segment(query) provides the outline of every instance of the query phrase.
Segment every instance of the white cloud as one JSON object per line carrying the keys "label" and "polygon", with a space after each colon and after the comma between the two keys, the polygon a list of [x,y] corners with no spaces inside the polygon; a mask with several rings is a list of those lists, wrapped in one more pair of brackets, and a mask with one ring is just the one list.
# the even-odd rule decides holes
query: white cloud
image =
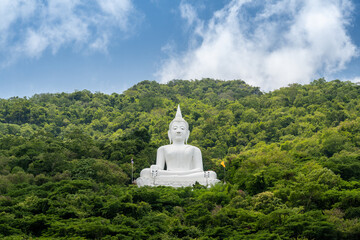
{"label": "white cloud", "polygon": [[69,47],[74,47],[78,50],[89,50],[106,52],[111,39],[119,31],[125,38],[132,30],[129,26],[133,27],[137,20],[137,13],[130,0],[19,0],[1,0],[0,9],[0,55],[7,57],[0,57],[0,61],[3,66],[17,60],[20,57],[26,57],[35,58],[40,57],[45,50],[50,49],[54,55],[60,48]]}
{"label": "white cloud", "polygon": [[180,9],[181,17],[187,20],[188,25],[191,25],[197,21],[198,19],[196,11],[192,5],[182,2],[180,5]]}
{"label": "white cloud", "polygon": [[2,0],[0,6],[0,14],[1,18],[0,25],[0,31],[6,31],[13,22],[18,18],[26,18],[34,12],[36,0]]}
{"label": "white cloud", "polygon": [[360,84],[360,76],[355,77],[350,79],[347,79],[347,81],[350,81],[354,83]]}
{"label": "white cloud", "polygon": [[131,13],[134,9],[132,4],[130,0],[97,0],[98,3],[103,11],[109,15],[108,18],[114,18],[116,23],[121,29],[125,31],[128,27],[128,23],[129,13]]}
{"label": "white cloud", "polygon": [[[267,1],[234,0],[222,9],[214,13],[212,18],[207,22],[196,20],[197,15],[189,5],[183,2],[180,6],[181,15],[189,23],[194,23],[198,25],[189,41],[189,48],[186,52],[170,55],[163,63],[156,75],[164,82],[174,79],[199,79],[206,77],[221,79],[242,79],[251,85],[258,86],[267,91],[284,86],[291,83],[306,83],[315,78],[329,75],[344,68],[349,61],[357,55],[357,48],[351,41],[346,29],[352,9],[352,3],[348,0],[311,0],[297,1],[293,0]],[[200,42],[193,40],[201,38]]]}
{"label": "white cloud", "polygon": [[27,34],[26,40],[23,46],[23,48],[18,50],[19,51],[24,52],[30,57],[39,57],[40,54],[46,49],[49,44],[49,42],[47,38],[33,31],[29,30]]}
{"label": "white cloud", "polygon": [[103,35],[99,37],[92,43],[91,42],[90,48],[96,51],[105,52],[107,52],[107,47],[109,42],[109,38],[108,38],[107,34],[103,34]]}

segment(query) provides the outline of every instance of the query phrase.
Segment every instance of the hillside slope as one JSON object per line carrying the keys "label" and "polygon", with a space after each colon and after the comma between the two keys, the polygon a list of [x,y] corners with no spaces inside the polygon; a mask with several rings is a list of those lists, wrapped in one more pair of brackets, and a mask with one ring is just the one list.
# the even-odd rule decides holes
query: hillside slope
{"label": "hillside slope", "polygon": [[[235,236],[250,239],[357,239],[360,235],[360,149],[360,86],[350,82],[317,80],[307,85],[294,84],[269,93],[264,93],[240,80],[226,81],[205,79],[196,81],[174,80],[165,85],[145,80],[121,94],[92,93],[86,90],[71,93],[39,94],[29,98],[0,99],[0,237],[11,236],[15,238],[38,237],[66,238],[70,237],[99,238],[160,239],[196,238],[219,239]],[[194,189],[150,188],[137,188],[131,185],[131,158],[134,159],[134,176],[138,178],[140,170],[155,163],[156,149],[168,142],[167,135],[168,125],[174,116],[177,104],[181,105],[183,116],[190,126],[189,144],[197,146],[202,150],[205,168],[216,171],[220,180],[224,180],[228,183],[207,190],[198,185]],[[225,176],[220,161],[226,162]]]}

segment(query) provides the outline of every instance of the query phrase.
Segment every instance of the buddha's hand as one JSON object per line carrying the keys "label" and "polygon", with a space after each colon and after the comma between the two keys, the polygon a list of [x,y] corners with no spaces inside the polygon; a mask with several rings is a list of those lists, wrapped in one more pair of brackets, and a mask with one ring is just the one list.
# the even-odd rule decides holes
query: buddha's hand
{"label": "buddha's hand", "polygon": [[160,167],[157,165],[151,165],[150,168],[151,171],[156,171],[160,170]]}
{"label": "buddha's hand", "polygon": [[158,170],[161,168],[159,166],[155,165],[151,165],[150,170],[152,177],[156,177],[158,174]]}
{"label": "buddha's hand", "polygon": [[205,170],[204,175],[206,178],[216,179],[217,177],[216,173],[213,171],[206,171]]}

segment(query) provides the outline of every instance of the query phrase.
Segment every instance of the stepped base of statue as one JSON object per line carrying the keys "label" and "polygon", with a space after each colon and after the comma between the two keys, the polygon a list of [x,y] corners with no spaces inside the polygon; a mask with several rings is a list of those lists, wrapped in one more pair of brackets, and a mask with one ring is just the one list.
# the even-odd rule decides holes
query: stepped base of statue
{"label": "stepped base of statue", "polygon": [[[192,186],[196,184],[196,182],[204,186],[208,186],[209,187],[216,184],[216,183],[220,182],[216,177],[216,173],[212,171],[206,171],[204,172],[195,174],[191,174],[184,176],[157,176],[158,172],[154,172],[152,176],[142,177],[137,178],[136,182],[139,187],[144,186],[161,186],[182,187],[187,187]],[[143,169],[146,170],[148,169]]]}

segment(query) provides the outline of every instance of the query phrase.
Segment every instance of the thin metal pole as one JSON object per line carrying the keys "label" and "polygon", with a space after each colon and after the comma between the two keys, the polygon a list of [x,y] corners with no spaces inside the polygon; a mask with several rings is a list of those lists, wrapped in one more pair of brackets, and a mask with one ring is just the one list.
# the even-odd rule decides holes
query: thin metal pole
{"label": "thin metal pole", "polygon": [[224,168],[224,185],[226,183],[225,179],[226,175],[225,169],[227,168],[225,166]]}
{"label": "thin metal pole", "polygon": [[131,177],[132,180],[132,184],[134,182],[133,175],[133,158],[131,159],[132,173],[132,179]]}

